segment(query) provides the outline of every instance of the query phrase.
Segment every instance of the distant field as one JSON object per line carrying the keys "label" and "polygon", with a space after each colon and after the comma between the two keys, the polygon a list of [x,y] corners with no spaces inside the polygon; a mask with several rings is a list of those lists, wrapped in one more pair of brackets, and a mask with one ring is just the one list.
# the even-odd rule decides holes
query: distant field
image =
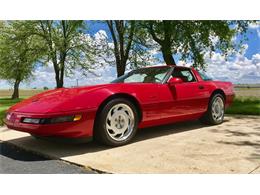
{"label": "distant field", "polygon": [[235,87],[240,88],[260,88],[260,84],[235,84]]}
{"label": "distant field", "polygon": [[236,96],[237,97],[253,97],[260,98],[260,88],[234,88]]}
{"label": "distant field", "polygon": [[[43,90],[39,89],[22,89],[18,91],[20,92],[19,93],[21,97],[29,97],[37,94],[43,92]],[[11,97],[11,96],[13,92],[13,90],[4,89],[0,89],[0,97],[5,98]]]}

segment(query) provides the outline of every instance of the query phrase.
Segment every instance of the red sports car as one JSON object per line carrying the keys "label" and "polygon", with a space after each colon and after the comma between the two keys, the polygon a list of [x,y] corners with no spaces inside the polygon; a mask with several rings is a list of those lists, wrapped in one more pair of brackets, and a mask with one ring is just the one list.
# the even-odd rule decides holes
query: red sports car
{"label": "red sports car", "polygon": [[9,128],[30,133],[35,136],[46,137],[80,138],[83,139],[93,137],[100,142],[108,145],[117,146],[129,143],[135,135],[138,128],[159,125],[181,121],[199,119],[203,122],[214,125],[222,123],[224,116],[225,108],[231,104],[234,96],[233,87],[231,82],[212,81],[203,73],[197,71],[193,68],[174,66],[155,66],[134,70],[120,77],[108,84],[89,86],[74,88],[63,88],[47,91],[25,100],[13,106],[8,110],[5,123]]}

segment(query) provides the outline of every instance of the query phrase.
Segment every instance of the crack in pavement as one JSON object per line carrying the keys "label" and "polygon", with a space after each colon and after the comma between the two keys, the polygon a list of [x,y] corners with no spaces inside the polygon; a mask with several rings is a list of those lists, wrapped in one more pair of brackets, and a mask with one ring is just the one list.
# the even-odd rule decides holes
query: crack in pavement
{"label": "crack in pavement", "polygon": [[258,169],[260,168],[260,165],[258,165],[258,166],[248,173],[249,174],[253,173],[254,172]]}

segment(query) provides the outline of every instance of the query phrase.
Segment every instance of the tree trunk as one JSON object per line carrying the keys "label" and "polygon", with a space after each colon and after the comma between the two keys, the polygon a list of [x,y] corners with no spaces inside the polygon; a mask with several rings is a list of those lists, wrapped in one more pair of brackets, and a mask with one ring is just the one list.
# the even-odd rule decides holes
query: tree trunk
{"label": "tree trunk", "polygon": [[55,72],[56,88],[62,88],[63,86],[64,70],[64,68],[60,69],[59,68],[58,64],[55,59],[54,61],[53,59],[53,63]]}
{"label": "tree trunk", "polygon": [[56,79],[56,88],[62,88],[63,86],[63,77],[60,76],[60,72],[61,74],[60,70],[56,75],[55,77]]}
{"label": "tree trunk", "polygon": [[64,83],[64,70],[66,58],[66,52],[64,52],[61,57],[60,68],[61,66],[60,71],[60,76],[59,79],[60,77],[59,87],[57,88],[62,88]]}
{"label": "tree trunk", "polygon": [[[135,21],[130,21],[130,25],[129,32],[127,32],[127,29],[123,20],[116,20],[114,21],[110,20],[112,21],[107,21],[107,24],[111,33],[114,45],[114,54],[116,59],[117,77],[124,75],[128,58],[129,58],[129,53],[132,45],[135,28]],[[128,38],[126,39],[124,35],[125,35],[126,31],[128,34]]]}
{"label": "tree trunk", "polygon": [[20,80],[16,80],[14,84],[14,90],[12,95],[12,99],[16,99],[19,98],[19,88]]}
{"label": "tree trunk", "polygon": [[170,47],[165,46],[161,46],[163,47],[161,48],[164,60],[167,65],[176,65],[175,61],[172,55],[172,53]]}
{"label": "tree trunk", "polygon": [[62,88],[63,86],[63,82],[60,78],[57,82],[56,80],[56,88]]}
{"label": "tree trunk", "polygon": [[61,69],[60,73],[60,77],[59,86],[58,88],[62,88],[64,83],[64,65]]}
{"label": "tree trunk", "polygon": [[117,77],[119,77],[123,75],[124,75],[125,71],[126,64],[122,63],[122,61],[118,62],[117,63]]}

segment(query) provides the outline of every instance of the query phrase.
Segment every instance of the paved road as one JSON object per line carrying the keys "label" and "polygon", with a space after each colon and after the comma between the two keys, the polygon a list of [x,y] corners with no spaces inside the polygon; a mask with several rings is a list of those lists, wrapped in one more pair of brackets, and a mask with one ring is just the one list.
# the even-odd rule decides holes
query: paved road
{"label": "paved road", "polygon": [[88,173],[92,173],[78,166],[74,165],[58,160],[52,160],[21,149],[16,147],[12,145],[1,142],[0,145],[0,173],[17,174],[21,174],[25,173],[27,174],[31,173],[40,174],[53,174],[58,173],[65,174]]}

